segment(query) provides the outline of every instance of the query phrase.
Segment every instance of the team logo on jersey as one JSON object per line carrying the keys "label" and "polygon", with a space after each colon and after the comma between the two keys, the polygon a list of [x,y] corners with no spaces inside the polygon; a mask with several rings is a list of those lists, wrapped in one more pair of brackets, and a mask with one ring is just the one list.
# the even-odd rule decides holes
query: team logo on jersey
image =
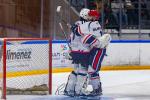
{"label": "team logo on jersey", "polygon": [[92,29],[94,30],[92,31],[96,31],[101,29],[101,27],[97,27]]}

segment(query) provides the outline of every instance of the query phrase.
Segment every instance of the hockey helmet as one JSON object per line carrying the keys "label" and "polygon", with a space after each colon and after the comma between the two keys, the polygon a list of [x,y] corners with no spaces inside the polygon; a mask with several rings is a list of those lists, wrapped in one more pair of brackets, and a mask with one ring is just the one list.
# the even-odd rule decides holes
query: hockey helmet
{"label": "hockey helmet", "polygon": [[82,8],[84,9],[81,9],[80,13],[80,17],[86,20],[90,19],[89,18],[89,15],[88,14],[90,10],[86,8]]}
{"label": "hockey helmet", "polygon": [[99,19],[100,15],[100,13],[96,10],[90,10],[88,14],[92,19],[97,20]]}
{"label": "hockey helmet", "polygon": [[94,10],[86,9],[88,8],[85,8],[81,9],[80,13],[80,17],[81,17],[86,20],[94,20],[92,19],[96,20],[94,19],[98,20],[100,16],[101,15],[97,12],[99,11]]}

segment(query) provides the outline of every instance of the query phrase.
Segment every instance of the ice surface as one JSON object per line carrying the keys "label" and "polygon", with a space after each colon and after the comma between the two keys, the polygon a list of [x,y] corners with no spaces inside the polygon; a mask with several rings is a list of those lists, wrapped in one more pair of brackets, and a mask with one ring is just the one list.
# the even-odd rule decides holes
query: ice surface
{"label": "ice surface", "polygon": [[[100,72],[101,79],[103,88],[103,96],[98,100],[150,100],[150,70],[131,70],[129,71],[104,71]],[[15,95],[9,95],[7,96],[7,100],[77,100],[76,98],[72,98],[64,96],[56,95],[55,96],[55,92],[58,86],[59,86],[67,81],[67,76],[68,78],[69,73],[56,73],[58,74],[53,74],[52,89],[52,94],[50,97],[49,95],[45,96],[35,96],[27,95],[29,96],[19,95],[13,96]]]}

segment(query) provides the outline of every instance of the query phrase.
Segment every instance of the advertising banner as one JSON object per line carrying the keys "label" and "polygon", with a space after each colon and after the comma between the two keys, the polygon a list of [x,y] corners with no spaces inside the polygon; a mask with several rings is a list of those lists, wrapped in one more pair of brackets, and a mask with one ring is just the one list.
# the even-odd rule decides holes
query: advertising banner
{"label": "advertising banner", "polygon": [[67,43],[61,42],[57,42],[59,43],[53,43],[52,50],[52,56],[53,60],[52,61],[53,67],[70,67],[71,65],[71,61],[67,59],[66,58],[66,57],[68,54],[69,49]]}
{"label": "advertising banner", "polygon": [[21,41],[13,42],[15,41],[10,42],[12,41],[7,42],[7,49],[6,53],[7,53],[6,59],[7,63],[7,71],[27,71],[31,70],[48,69],[49,67],[49,44],[48,40],[43,40],[37,41],[31,40],[33,41],[28,42],[30,41]]}

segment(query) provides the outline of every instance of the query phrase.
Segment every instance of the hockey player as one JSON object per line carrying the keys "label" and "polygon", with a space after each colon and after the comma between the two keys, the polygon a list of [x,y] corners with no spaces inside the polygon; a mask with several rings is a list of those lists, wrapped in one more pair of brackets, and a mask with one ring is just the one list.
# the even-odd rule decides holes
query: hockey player
{"label": "hockey player", "polygon": [[[87,45],[91,48],[90,52],[89,61],[89,66],[88,70],[89,80],[89,84],[91,84],[93,88],[93,90],[91,94],[91,95],[96,96],[102,94],[101,82],[100,79],[99,75],[99,71],[101,67],[101,64],[104,58],[104,56],[106,52],[106,48],[110,42],[111,40],[111,36],[109,34],[105,34],[102,32],[101,25],[99,24],[97,16],[96,16],[98,12],[96,10],[92,10],[88,13],[93,16],[91,19],[91,21],[89,21],[79,26],[78,27],[78,33],[79,33],[83,36],[82,41],[83,44]],[[93,45],[98,39],[99,43],[98,45]],[[93,36],[96,38],[95,40],[93,37]]]}
{"label": "hockey player", "polygon": [[77,33],[77,30],[78,26],[86,22],[87,22],[88,16],[86,17],[86,19],[84,15],[84,19],[82,13],[85,13],[85,15],[88,15],[86,14],[89,10],[90,9],[83,9],[80,13],[80,20],[75,23],[71,28],[72,32],[70,36],[70,41],[71,49],[70,54],[72,61],[72,62],[74,65],[74,69],[70,74],[68,78],[68,79],[64,92],[64,94],[69,96],[73,96],[78,95],[83,93],[79,93],[82,91],[83,86],[85,83],[87,79],[87,74],[88,66],[89,66],[88,64],[90,48],[87,46],[83,44],[82,43],[81,38],[82,40],[82,36],[81,35]]}
{"label": "hockey player", "polygon": [[[101,26],[98,21],[98,18],[96,17],[97,13],[96,10],[92,10],[88,13],[90,14],[94,17],[91,18],[91,21],[89,21],[79,26],[78,27],[78,34],[79,32],[82,36],[83,34],[82,43],[87,45],[91,48],[90,52],[89,61],[89,66],[88,70],[89,80],[89,84],[91,84],[93,88],[93,90],[91,94],[91,95],[95,95],[94,96],[102,94],[101,81],[100,83],[99,71],[101,67],[101,64],[103,60],[104,56],[106,52],[106,48],[111,40],[111,36],[108,34],[104,34],[102,31]],[[98,40],[99,41],[99,45],[98,46],[96,45],[92,45]],[[97,39],[96,41],[93,37],[93,36]]]}
{"label": "hockey player", "polygon": [[[86,95],[87,91],[85,92],[86,87],[84,87],[85,82],[86,84],[88,69],[89,69],[90,76],[90,80],[94,77],[98,77],[97,72],[98,69],[93,69],[92,67],[91,60],[92,62],[94,53],[92,55],[91,50],[91,48],[93,52],[96,52],[94,48],[104,48],[109,44],[110,40],[110,36],[108,35],[101,36],[102,34],[100,30],[101,28],[98,22],[94,23],[96,22],[93,20],[97,19],[98,15],[99,14],[95,11],[92,11],[88,9],[85,8],[81,10],[80,14],[81,20],[76,23],[75,24],[72,28],[71,43],[72,49],[71,54],[73,62],[75,65],[75,69],[69,76],[67,84],[64,92],[65,92],[66,95],[74,96],[75,95]],[[93,92],[97,91],[99,88],[100,81],[98,79],[97,85],[99,86],[94,87],[93,85],[94,90]],[[104,55],[105,53],[105,49],[103,54],[102,52],[101,54]],[[93,79],[90,84],[92,85]],[[89,66],[88,68],[89,64],[91,65],[90,68]],[[99,58],[100,53],[98,56],[96,55]],[[91,25],[94,25],[92,28]],[[98,63],[93,63],[96,64]],[[88,63],[89,61],[90,63]],[[93,31],[90,31],[91,30]],[[99,33],[96,33],[97,32]],[[95,68],[95,65],[94,66]]]}

